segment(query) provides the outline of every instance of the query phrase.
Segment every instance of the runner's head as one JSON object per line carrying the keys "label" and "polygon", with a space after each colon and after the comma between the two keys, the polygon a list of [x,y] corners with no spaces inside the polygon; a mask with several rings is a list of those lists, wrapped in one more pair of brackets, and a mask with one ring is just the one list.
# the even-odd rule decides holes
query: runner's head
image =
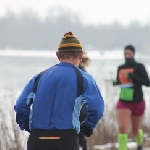
{"label": "runner's head", "polygon": [[125,46],[124,50],[124,54],[125,58],[133,58],[135,54],[135,50],[134,46],[130,45],[126,45],[128,46]]}
{"label": "runner's head", "polygon": [[78,58],[82,59],[83,52],[82,49],[82,45],[78,39],[76,38],[72,32],[69,32],[65,34],[64,35],[59,45],[58,50],[56,53],[59,60],[60,59],[78,59]]}
{"label": "runner's head", "polygon": [[88,56],[86,51],[83,51],[83,55],[81,63],[80,61],[80,66],[85,67],[87,67],[90,63],[90,58]]}

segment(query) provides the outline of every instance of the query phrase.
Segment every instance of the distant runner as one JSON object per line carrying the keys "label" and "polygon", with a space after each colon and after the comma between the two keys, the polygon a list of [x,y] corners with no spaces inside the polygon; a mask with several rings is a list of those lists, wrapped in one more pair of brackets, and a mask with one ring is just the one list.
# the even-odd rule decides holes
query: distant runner
{"label": "distant runner", "polygon": [[118,141],[119,145],[119,150],[127,150],[128,135],[130,124],[132,125],[132,132],[136,139],[138,146],[137,150],[142,150],[143,138],[143,132],[141,128],[142,120],[144,114],[145,108],[145,102],[143,96],[142,85],[144,85],[148,87],[150,86],[150,81],[148,77],[148,75],[144,66],[142,63],[138,63],[134,58],[135,52],[135,47],[131,45],[127,45],[124,50],[125,62],[124,64],[119,66],[118,68],[116,81],[113,82],[113,85],[119,85],[121,86],[121,90],[119,100],[116,106],[116,114],[117,120],[119,127]]}
{"label": "distant runner", "polygon": [[[82,60],[79,65],[79,68],[84,71],[86,72],[86,68],[89,64],[90,62],[90,58],[88,56],[86,51],[83,51],[83,55]],[[82,133],[80,131],[79,136],[79,143],[82,148],[82,150],[87,150],[87,141],[86,136]],[[80,116],[79,119],[81,124],[85,119],[87,115],[87,111],[86,108],[87,104],[85,103],[84,103],[80,112]]]}

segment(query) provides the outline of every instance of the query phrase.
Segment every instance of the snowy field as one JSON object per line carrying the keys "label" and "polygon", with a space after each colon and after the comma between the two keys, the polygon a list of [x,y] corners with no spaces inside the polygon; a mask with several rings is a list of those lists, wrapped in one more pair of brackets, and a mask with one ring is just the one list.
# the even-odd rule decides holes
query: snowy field
{"label": "snowy field", "polygon": [[[30,79],[32,77],[37,73],[51,66],[52,66],[59,62],[56,58],[55,51],[47,51],[49,50],[41,51],[28,51],[4,50],[0,50],[0,78],[1,82],[0,87],[1,94],[0,95],[1,99],[4,95],[5,98],[5,92],[8,88],[13,90],[15,94],[13,95],[15,99],[16,99],[23,88]],[[111,103],[108,102],[112,101],[112,97],[113,95],[113,100],[117,101],[117,97],[118,96],[114,97],[115,89],[112,86],[111,80],[115,79],[116,75],[117,66],[123,63],[124,63],[123,55],[123,51],[117,50],[113,51],[108,51],[104,52],[100,51],[88,51],[88,54],[91,59],[91,64],[87,69],[88,73],[89,73],[93,76],[96,81],[105,100],[105,104],[109,103],[108,108],[111,112],[112,107]],[[150,94],[150,88],[143,87],[147,106],[146,107],[146,115],[145,113],[147,123],[149,124],[150,123],[149,116],[150,114],[148,110],[150,110],[150,100],[149,102],[150,97],[149,92]],[[147,70],[150,77],[150,61],[149,56],[144,55],[136,53],[136,59],[141,62],[145,64]],[[95,149],[98,150],[98,149],[103,150],[110,150],[112,145],[109,143],[105,145],[95,145]],[[14,103],[12,101],[10,106],[10,101],[5,100],[4,102],[3,100],[3,109],[4,109],[15,104]],[[133,149],[136,147],[136,143],[133,142],[128,144],[129,149]],[[150,148],[145,149],[143,150],[150,150]],[[107,91],[109,91],[109,95],[108,93]],[[2,103],[2,98],[1,101]],[[117,143],[116,146],[117,148]]]}

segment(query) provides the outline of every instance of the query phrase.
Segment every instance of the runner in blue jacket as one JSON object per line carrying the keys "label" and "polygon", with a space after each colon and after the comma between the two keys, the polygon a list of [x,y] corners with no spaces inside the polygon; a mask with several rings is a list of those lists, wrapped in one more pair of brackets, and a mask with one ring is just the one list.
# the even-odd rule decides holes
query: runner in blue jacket
{"label": "runner in blue jacket", "polygon": [[[78,135],[80,131],[88,137],[93,134],[93,129],[101,118],[102,118],[104,110],[104,102],[98,87],[92,76],[83,71],[78,67],[83,55],[82,46],[79,40],[70,32],[65,34],[60,43],[58,50],[56,54],[60,62],[60,63],[44,71],[44,72],[39,80],[37,88],[36,93],[33,91],[38,74],[33,77],[25,87],[21,94],[17,100],[14,108],[16,112],[16,121],[19,126],[21,130],[25,130],[30,132],[29,138],[27,144],[27,150],[56,150],[54,149],[63,150],[79,150]],[[80,124],[79,117],[81,108],[83,103],[87,103],[87,111],[88,113],[86,119]]]}

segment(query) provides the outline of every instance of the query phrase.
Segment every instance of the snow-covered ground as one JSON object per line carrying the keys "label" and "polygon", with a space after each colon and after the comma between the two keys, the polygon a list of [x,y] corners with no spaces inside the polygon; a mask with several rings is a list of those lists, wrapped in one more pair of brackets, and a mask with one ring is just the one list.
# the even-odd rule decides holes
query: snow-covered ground
{"label": "snow-covered ground", "polygon": [[[1,86],[5,88],[4,84],[9,85],[11,86],[9,87],[15,89],[15,92],[19,90],[20,91],[31,76],[40,70],[45,69],[45,67],[49,66],[54,64],[56,59],[51,59],[55,61],[54,62],[49,59],[50,58],[56,58],[56,51],[48,51],[50,50],[41,51],[31,50],[33,51],[27,50],[29,51],[21,50],[22,51],[16,50],[0,50],[1,64],[1,76],[0,74],[1,80]],[[123,60],[123,51],[119,50],[109,51],[101,52],[103,51],[94,50],[96,51],[88,51],[89,56],[93,61],[91,65],[88,69],[89,69],[88,72],[92,74],[100,86],[102,92],[105,98],[105,90],[101,81],[105,76],[105,79],[110,79],[109,72],[112,71],[116,70],[117,65],[120,60]],[[138,58],[146,60],[147,65],[147,69],[150,69],[150,63],[149,56],[144,55],[137,53],[136,54],[136,58]],[[112,144],[110,143],[109,143],[105,145],[95,145],[96,150],[107,150],[111,149]],[[145,91],[147,103],[147,108],[150,108],[149,97],[149,89],[146,88]],[[134,149],[137,146],[135,142],[131,142],[127,144],[130,149]],[[4,92],[1,88],[1,92],[0,97],[6,94],[6,89],[4,89]],[[149,118],[149,109],[147,109],[147,114],[146,118]],[[142,149],[144,150],[150,150],[150,147],[146,148]],[[9,102],[5,101],[5,105],[6,107]],[[24,75],[20,77],[20,73]],[[108,61],[111,60],[116,60],[115,62],[113,61]],[[99,60],[103,60],[104,61],[99,61]],[[117,144],[114,145],[117,147]],[[40,58],[40,59],[36,59],[36,58]],[[9,58],[6,57],[8,56]]]}
{"label": "snow-covered ground", "polygon": [[[0,50],[0,56],[13,56],[17,57],[15,56],[24,57],[32,57],[49,58],[56,58],[56,50],[16,50],[9,49],[5,50]],[[88,54],[90,58],[95,59],[122,59],[124,58],[123,54],[123,50],[118,49],[116,50],[105,50],[107,51],[94,50],[88,51]],[[135,58],[140,58],[149,59],[147,55],[140,53],[136,52]]]}

